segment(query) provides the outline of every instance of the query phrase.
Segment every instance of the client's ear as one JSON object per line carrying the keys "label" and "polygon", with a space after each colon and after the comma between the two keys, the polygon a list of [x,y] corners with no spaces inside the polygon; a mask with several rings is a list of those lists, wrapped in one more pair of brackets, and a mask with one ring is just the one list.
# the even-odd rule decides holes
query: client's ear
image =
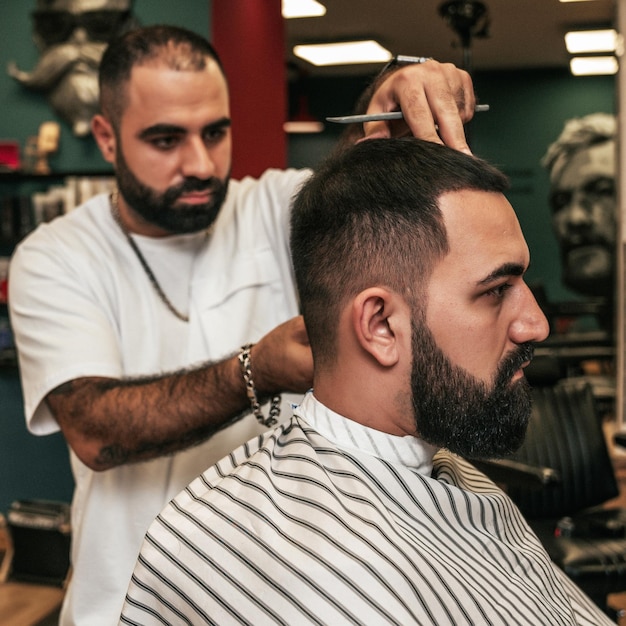
{"label": "client's ear", "polygon": [[407,336],[410,341],[410,330],[407,334],[407,323],[408,307],[397,294],[385,288],[379,287],[373,287],[360,292],[352,302],[352,324],[356,339],[363,349],[369,353],[384,367],[391,367],[397,364],[401,356]]}

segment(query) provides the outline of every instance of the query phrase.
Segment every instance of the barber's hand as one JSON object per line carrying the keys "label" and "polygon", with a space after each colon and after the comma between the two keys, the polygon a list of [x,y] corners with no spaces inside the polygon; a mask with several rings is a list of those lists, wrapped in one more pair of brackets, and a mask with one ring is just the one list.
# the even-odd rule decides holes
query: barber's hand
{"label": "barber's hand", "polygon": [[391,111],[401,109],[405,120],[390,122],[381,121],[364,124],[364,130],[366,138],[396,136],[411,133],[418,138],[444,144],[471,155],[469,147],[466,141],[463,125],[473,118],[475,103],[475,99],[471,78],[468,73],[449,63],[440,63],[434,60],[429,60],[422,64],[410,64],[402,67],[389,75],[378,88],[372,97],[367,112],[372,113]]}
{"label": "barber's hand", "polygon": [[265,395],[285,391],[303,393],[312,387],[313,379],[313,361],[307,333],[302,316],[298,316],[282,324],[266,335],[253,346],[251,353],[252,372],[255,385],[260,393]]}

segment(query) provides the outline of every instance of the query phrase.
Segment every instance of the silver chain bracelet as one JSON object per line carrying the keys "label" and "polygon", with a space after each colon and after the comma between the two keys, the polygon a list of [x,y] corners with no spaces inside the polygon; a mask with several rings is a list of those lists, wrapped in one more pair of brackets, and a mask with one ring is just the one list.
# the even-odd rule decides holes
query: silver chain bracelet
{"label": "silver chain bracelet", "polygon": [[267,418],[263,415],[252,376],[251,365],[251,350],[254,344],[247,344],[241,347],[238,359],[246,389],[247,396],[251,406],[252,411],[259,423],[269,427],[276,424],[281,411],[280,406],[281,398],[280,394],[272,395],[269,412]]}

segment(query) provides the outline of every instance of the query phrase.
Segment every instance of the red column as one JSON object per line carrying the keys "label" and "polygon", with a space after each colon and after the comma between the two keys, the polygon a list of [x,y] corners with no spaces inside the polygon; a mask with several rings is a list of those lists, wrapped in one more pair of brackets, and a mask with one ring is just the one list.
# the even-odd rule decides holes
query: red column
{"label": "red column", "polygon": [[286,76],[284,57],[284,24],[281,12],[281,0],[212,0],[212,40],[223,62],[230,89],[231,116],[233,123],[233,178],[238,179],[245,175],[259,176],[268,167],[284,168],[286,164],[286,138],[282,127],[287,113]]}

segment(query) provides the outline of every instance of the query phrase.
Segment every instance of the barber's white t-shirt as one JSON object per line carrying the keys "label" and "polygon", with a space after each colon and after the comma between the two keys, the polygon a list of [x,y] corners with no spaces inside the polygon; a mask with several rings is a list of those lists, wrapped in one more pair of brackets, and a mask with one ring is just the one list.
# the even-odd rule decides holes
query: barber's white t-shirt
{"label": "barber's white t-shirt", "polygon": [[[309,172],[269,170],[258,180],[248,178],[230,183],[228,197],[211,232],[157,239],[133,236],[173,306],[189,314],[188,324],[178,319],[163,304],[112,215],[108,195],[97,196],[69,214],[39,228],[19,245],[10,266],[11,318],[18,348],[27,423],[32,433],[47,434],[59,430],[43,399],[56,386],[78,377],[95,376],[115,378],[159,374],[232,355],[243,344],[256,341],[276,326],[299,313],[288,248],[289,201]],[[189,481],[227,453],[262,430],[251,415],[203,443],[184,452],[99,473],[91,470],[70,454],[76,485],[72,509],[72,555],[73,575],[64,606],[61,624],[109,625],[117,622],[142,538],[153,518]],[[283,397],[283,415],[289,415],[288,400]]]}

